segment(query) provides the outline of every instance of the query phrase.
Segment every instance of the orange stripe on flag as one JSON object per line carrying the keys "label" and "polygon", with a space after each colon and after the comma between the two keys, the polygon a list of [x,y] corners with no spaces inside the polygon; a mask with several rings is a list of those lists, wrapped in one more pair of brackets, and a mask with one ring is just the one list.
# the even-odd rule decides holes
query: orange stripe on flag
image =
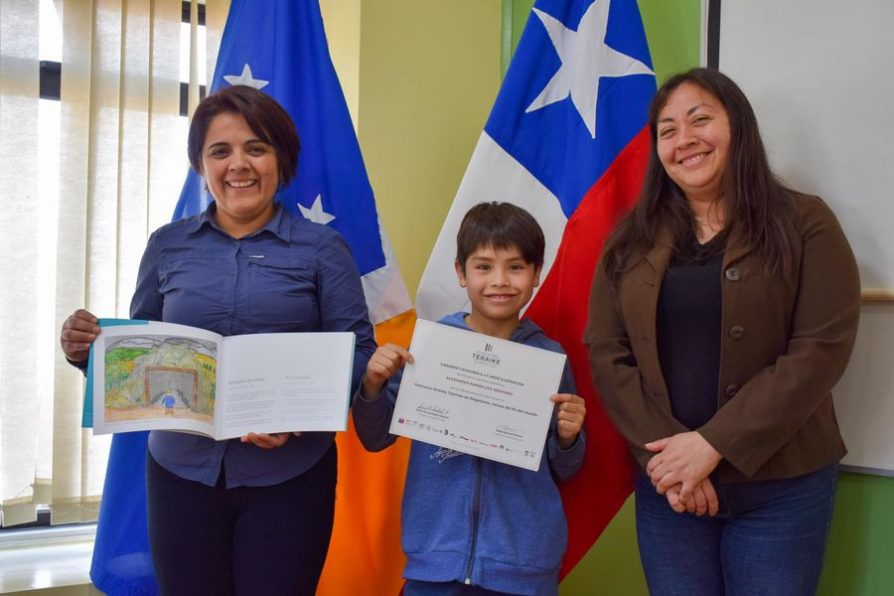
{"label": "orange stripe on flag", "polygon": [[[387,450],[377,453],[368,453],[361,445],[351,422],[348,431],[337,435],[339,473],[336,494],[335,522],[332,539],[320,584],[317,591],[317,596],[375,596],[399,594],[403,584],[401,575],[405,562],[400,542],[400,508],[410,444],[408,440],[401,438]],[[374,326],[378,343],[396,343],[405,347],[409,345],[416,319],[415,311],[411,310]]]}
{"label": "orange stripe on flag", "polygon": [[386,343],[394,343],[408,348],[413,333],[416,320],[416,314],[414,308],[407,311],[375,325],[375,332],[376,340],[379,345]]}

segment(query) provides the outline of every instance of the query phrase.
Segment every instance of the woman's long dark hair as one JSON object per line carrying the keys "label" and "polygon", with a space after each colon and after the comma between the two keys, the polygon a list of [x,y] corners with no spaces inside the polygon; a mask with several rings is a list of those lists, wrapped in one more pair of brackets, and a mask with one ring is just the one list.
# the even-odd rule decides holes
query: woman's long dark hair
{"label": "woman's long dark hair", "polygon": [[695,221],[683,192],[669,177],[659,159],[657,151],[657,119],[672,93],[684,83],[694,84],[717,99],[726,110],[730,126],[730,142],[729,155],[723,177],[724,233],[733,224],[740,226],[748,248],[757,252],[767,274],[777,271],[789,272],[792,264],[792,249],[788,233],[790,226],[790,191],[783,186],[770,169],[754,111],[742,91],[730,78],[716,70],[696,68],[670,78],[662,85],[650,105],[649,122],[651,137],[650,156],[639,201],[630,213],[618,224],[606,243],[603,257],[605,269],[612,287],[617,288],[622,273],[651,249],[659,230],[666,225],[671,230],[674,246],[679,247],[695,228]]}

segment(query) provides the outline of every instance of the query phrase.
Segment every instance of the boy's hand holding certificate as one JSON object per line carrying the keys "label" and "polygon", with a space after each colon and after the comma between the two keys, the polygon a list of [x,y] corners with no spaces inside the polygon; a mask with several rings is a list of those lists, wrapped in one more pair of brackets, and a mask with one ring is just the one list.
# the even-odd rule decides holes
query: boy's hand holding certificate
{"label": "boy's hand holding certificate", "polygon": [[107,321],[94,343],[88,374],[87,400],[92,395],[94,429],[97,434],[141,430],[178,430],[199,433],[218,440],[240,437],[252,433],[275,433],[293,431],[332,431],[346,429],[354,349],[354,333],[289,333],[246,335],[225,337],[197,328],[165,323],[138,321]]}
{"label": "boy's hand holding certificate", "polygon": [[558,389],[566,359],[564,355],[439,324],[418,320],[410,348],[414,361],[405,366],[390,428],[391,433],[531,470],[539,468],[554,405],[550,398]]}

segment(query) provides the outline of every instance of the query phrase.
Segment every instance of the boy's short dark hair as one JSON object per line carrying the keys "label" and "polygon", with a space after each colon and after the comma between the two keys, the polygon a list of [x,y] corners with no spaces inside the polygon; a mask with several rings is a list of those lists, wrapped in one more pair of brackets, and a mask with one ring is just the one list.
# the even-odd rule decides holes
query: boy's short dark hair
{"label": "boy's short dark hair", "polygon": [[506,249],[514,247],[520,251],[525,262],[532,264],[538,269],[542,267],[544,259],[545,241],[542,229],[532,215],[524,209],[513,204],[504,202],[484,202],[476,205],[467,212],[462,221],[457,236],[457,263],[465,270],[466,261],[473,252],[482,247],[492,247],[496,249]]}

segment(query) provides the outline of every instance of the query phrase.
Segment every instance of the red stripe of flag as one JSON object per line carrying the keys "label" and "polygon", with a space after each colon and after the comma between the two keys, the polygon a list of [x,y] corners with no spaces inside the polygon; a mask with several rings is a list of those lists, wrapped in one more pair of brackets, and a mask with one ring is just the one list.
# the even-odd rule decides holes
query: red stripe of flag
{"label": "red stripe of flag", "polygon": [[579,393],[587,402],[585,425],[587,436],[587,452],[584,466],[573,479],[560,487],[569,527],[569,541],[561,575],[563,579],[595,543],[601,533],[624,503],[631,491],[631,469],[627,446],[603,411],[591,379],[586,348],[583,343],[591,281],[605,240],[617,221],[632,207],[639,195],[649,151],[649,134],[646,126],[621,152],[603,176],[592,186],[567,222],[554,264],[527,312],[528,316],[540,326],[550,338],[560,342],[568,355]]}

